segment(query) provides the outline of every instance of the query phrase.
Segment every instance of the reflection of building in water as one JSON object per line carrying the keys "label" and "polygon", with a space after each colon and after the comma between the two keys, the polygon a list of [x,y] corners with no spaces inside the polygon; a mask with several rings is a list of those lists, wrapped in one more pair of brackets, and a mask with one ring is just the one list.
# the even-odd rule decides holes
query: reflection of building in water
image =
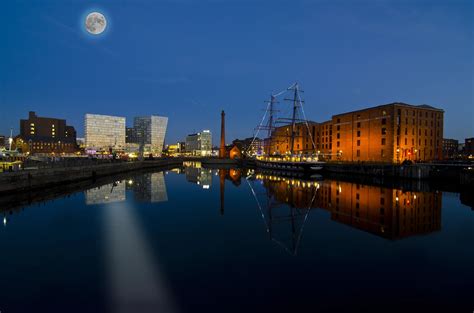
{"label": "reflection of building in water", "polygon": [[125,201],[126,198],[125,193],[125,182],[118,181],[111,184],[104,185],[97,188],[86,190],[85,193],[86,205],[102,204],[107,203]]}
{"label": "reflection of building in water", "polygon": [[204,189],[209,189],[212,184],[212,171],[211,169],[207,169],[200,167],[185,167],[185,171],[186,181],[194,183],[200,185]]}
{"label": "reflection of building in water", "polygon": [[[312,182],[274,177],[265,177],[264,185],[268,192],[276,201],[286,203],[291,207],[300,208],[322,208],[331,212],[331,219],[388,239],[398,239],[414,235],[427,234],[441,229],[441,206],[442,194],[437,192],[414,192],[397,189],[364,185],[346,182],[330,181]],[[313,204],[312,198],[316,192]]]}
{"label": "reflection of building in water", "polygon": [[148,173],[137,177],[133,183],[133,188],[135,199],[139,201],[148,202],[164,202],[168,200],[166,186],[163,172],[159,172],[155,173]]}
{"label": "reflection of building in water", "polygon": [[332,219],[389,239],[397,239],[420,234],[427,234],[441,229],[441,206],[442,194],[437,192],[411,192],[395,189],[331,181],[331,193],[334,201],[329,208]]}

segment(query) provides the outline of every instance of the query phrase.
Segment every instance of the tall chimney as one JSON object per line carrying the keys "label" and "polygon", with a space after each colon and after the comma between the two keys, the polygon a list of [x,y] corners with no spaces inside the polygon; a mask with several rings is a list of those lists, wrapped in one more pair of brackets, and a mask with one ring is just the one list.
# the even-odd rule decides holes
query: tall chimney
{"label": "tall chimney", "polygon": [[224,158],[226,157],[225,140],[225,114],[224,110],[222,110],[221,115],[221,132],[220,145],[219,156],[220,158]]}

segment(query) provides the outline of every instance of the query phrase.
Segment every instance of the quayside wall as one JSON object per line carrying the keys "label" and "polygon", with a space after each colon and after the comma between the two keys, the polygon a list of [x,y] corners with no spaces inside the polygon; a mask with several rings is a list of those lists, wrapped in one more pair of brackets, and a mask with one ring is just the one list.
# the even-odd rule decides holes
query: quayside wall
{"label": "quayside wall", "polygon": [[49,186],[83,180],[90,179],[94,180],[100,177],[152,168],[159,168],[182,165],[183,160],[179,158],[164,159],[129,162],[114,162],[102,164],[98,164],[62,167],[55,167],[40,169],[25,170],[14,172],[6,172],[0,174],[0,194],[4,194],[10,192],[17,192]]}

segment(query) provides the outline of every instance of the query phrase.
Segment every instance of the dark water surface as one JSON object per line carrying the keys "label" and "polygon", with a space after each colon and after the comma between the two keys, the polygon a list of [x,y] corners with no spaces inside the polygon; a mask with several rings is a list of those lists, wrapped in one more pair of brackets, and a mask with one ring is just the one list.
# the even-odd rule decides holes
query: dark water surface
{"label": "dark water surface", "polygon": [[5,214],[0,232],[0,313],[27,312],[411,312],[473,312],[474,305],[474,210],[460,202],[459,194],[428,190],[404,190],[325,179],[299,180],[235,170],[210,170],[196,167],[128,176],[102,186],[38,203],[29,197],[27,206],[18,200],[2,203]]}

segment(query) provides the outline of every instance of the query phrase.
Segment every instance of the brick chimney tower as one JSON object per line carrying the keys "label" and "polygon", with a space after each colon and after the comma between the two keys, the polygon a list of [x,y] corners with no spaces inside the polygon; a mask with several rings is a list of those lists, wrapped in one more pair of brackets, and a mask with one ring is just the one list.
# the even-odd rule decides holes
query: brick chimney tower
{"label": "brick chimney tower", "polygon": [[220,143],[219,156],[220,158],[224,158],[226,157],[225,140],[225,114],[224,110],[222,110],[221,115],[221,134]]}

